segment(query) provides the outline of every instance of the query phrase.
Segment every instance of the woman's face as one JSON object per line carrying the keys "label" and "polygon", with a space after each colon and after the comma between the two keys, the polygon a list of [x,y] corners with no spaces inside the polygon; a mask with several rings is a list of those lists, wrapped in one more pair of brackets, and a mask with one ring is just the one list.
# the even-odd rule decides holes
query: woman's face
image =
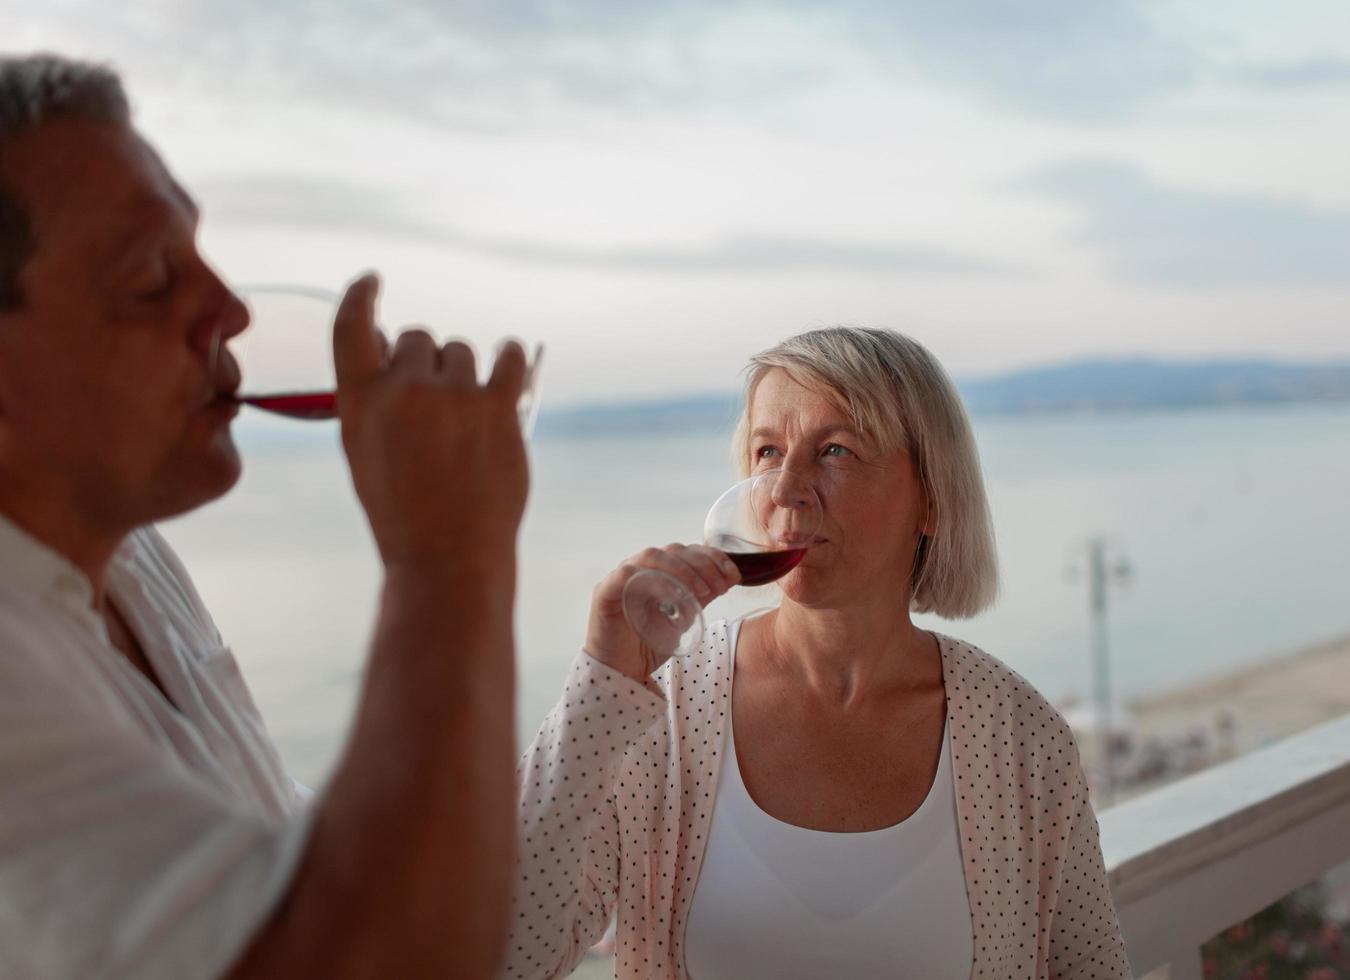
{"label": "woman's face", "polygon": [[784,469],[782,480],[802,481],[816,491],[822,506],[821,526],[804,561],[779,582],[789,600],[810,607],[833,608],[856,603],[869,594],[883,593],[899,602],[908,585],[920,537],[927,532],[928,503],[911,456],[906,450],[882,453],[871,438],[855,430],[848,415],[827,392],[801,385],[780,369],[773,369],[760,381],[751,399],[749,453],[752,474],[775,468]]}

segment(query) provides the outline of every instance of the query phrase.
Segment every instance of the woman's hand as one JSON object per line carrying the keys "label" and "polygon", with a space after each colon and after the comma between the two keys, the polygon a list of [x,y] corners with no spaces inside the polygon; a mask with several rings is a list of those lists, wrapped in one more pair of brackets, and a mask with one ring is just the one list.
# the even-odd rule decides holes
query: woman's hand
{"label": "woman's hand", "polygon": [[732,561],[722,552],[706,546],[672,544],[663,549],[648,548],[626,560],[600,582],[594,590],[585,646],[586,652],[594,658],[640,683],[668,659],[667,655],[655,652],[642,643],[624,616],[622,599],[625,585],[634,574],[649,569],[666,573],[678,581],[704,606],[740,582],[740,573]]}

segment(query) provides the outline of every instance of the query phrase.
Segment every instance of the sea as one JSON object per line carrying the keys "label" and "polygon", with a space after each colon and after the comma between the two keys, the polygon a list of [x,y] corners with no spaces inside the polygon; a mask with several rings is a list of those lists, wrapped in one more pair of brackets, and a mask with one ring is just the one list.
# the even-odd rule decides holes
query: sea
{"label": "sea", "polygon": [[[1103,540],[1117,574],[1108,592],[1107,629],[1114,696],[1123,700],[1262,662],[1312,643],[1350,634],[1350,404],[1294,404],[1118,413],[977,416],[974,422],[998,540],[1002,588],[998,604],[977,618],[956,622],[919,617],[921,624],[978,644],[1022,673],[1058,704],[1086,695],[1092,684],[1087,554],[1090,540]],[[227,497],[161,528],[186,561],[294,775],[320,786],[338,757],[353,714],[376,609],[381,570],[365,520],[354,498],[334,423],[301,423],[246,413],[235,423],[246,474]],[[698,540],[707,507],[734,479],[727,426],[710,424],[684,431],[540,435],[531,445],[532,487],[519,553],[517,718],[519,738],[526,742],[552,704],[582,641],[592,587],[621,560],[645,546]],[[710,620],[775,603],[774,587],[735,591],[709,609]]]}

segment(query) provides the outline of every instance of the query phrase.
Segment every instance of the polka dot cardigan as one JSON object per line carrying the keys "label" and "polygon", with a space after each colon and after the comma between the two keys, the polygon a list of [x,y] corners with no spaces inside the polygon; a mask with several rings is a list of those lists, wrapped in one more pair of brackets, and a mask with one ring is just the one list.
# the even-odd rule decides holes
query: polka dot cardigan
{"label": "polka dot cardigan", "polygon": [[[685,661],[672,661],[641,685],[581,653],[572,667],[562,695],[519,764],[521,837],[511,939],[501,976],[512,978],[566,977],[617,914],[616,970],[618,978],[683,978],[684,931],[706,845],[722,757],[731,682],[727,625],[712,624],[699,651]],[[964,869],[976,937],[971,980],[1126,978],[1130,975],[1101,857],[1096,819],[1090,806],[1075,744],[1062,718],[1025,680],[995,659],[968,644],[940,635]]]}

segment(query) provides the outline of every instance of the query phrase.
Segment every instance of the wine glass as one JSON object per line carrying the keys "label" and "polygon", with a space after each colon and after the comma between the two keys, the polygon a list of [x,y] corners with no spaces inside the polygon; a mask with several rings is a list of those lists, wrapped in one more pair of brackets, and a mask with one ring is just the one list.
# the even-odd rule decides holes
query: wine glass
{"label": "wine glass", "polygon": [[[289,418],[305,420],[328,420],[337,418],[335,370],[331,350],[331,330],[342,296],[325,288],[290,284],[251,284],[235,288],[250,312],[250,326],[229,342],[245,374],[245,390],[235,397],[240,403]],[[522,431],[527,439],[532,431],[538,404],[538,378],[543,348],[537,344],[530,359],[517,410]],[[217,335],[211,352],[213,375],[220,339]]]}
{"label": "wine glass", "polygon": [[[803,561],[821,524],[821,503],[812,486],[779,467],[742,480],[720,496],[709,511],[704,524],[704,543],[725,552],[742,574],[741,586],[762,586],[781,578]],[[625,585],[622,601],[626,619],[642,641],[661,660],[673,656],[687,656],[695,650],[705,635],[701,604],[679,580],[664,572],[647,568],[632,575]]]}

